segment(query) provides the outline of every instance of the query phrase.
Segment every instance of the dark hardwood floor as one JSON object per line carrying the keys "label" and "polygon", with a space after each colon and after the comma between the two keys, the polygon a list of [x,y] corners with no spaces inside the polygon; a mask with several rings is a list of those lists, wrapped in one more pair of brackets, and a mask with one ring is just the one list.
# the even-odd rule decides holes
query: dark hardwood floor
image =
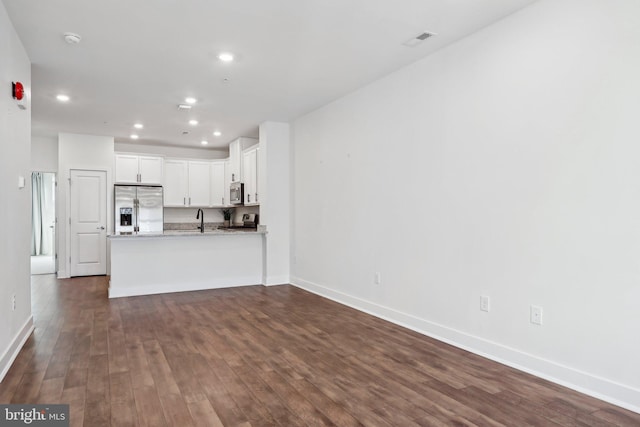
{"label": "dark hardwood floor", "polygon": [[640,426],[640,415],[614,406],[482,358],[290,286],[238,288],[107,300],[107,278],[97,277],[57,280],[52,276],[32,276],[33,310],[36,328],[0,386],[0,403],[70,403],[71,425],[100,426],[315,426],[319,425],[366,426]]}

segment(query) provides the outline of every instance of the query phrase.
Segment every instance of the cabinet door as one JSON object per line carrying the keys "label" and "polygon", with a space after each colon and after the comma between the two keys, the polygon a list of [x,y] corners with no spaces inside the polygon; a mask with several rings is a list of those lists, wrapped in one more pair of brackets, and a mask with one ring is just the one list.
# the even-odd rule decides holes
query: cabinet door
{"label": "cabinet door", "polygon": [[164,164],[164,205],[176,207],[187,206],[188,188],[188,162],[180,160],[166,160]]}
{"label": "cabinet door", "polygon": [[231,182],[236,182],[241,181],[241,167],[240,165],[242,160],[241,153],[240,141],[239,139],[232,142],[229,147],[229,166],[230,168],[229,173]]}
{"label": "cabinet door", "polygon": [[224,163],[224,171],[225,175],[224,188],[225,206],[229,206],[231,205],[230,200],[230,193],[231,175],[230,170],[231,168],[229,159],[226,159]]}
{"label": "cabinet door", "polygon": [[211,185],[210,170],[210,162],[190,161],[188,165],[189,198],[188,203],[189,206],[207,207],[210,206],[210,189]]}
{"label": "cabinet door", "polygon": [[241,137],[232,142],[229,146],[229,162],[231,182],[237,182],[242,181],[243,174],[242,170],[243,166],[243,151],[258,144],[258,140],[253,138]]}
{"label": "cabinet door", "polygon": [[140,182],[150,184],[162,184],[163,180],[163,158],[159,157],[141,156],[139,158],[139,166]]}
{"label": "cabinet door", "polygon": [[132,155],[117,154],[115,157],[115,183],[138,183],[138,156]]}
{"label": "cabinet door", "polygon": [[225,194],[225,161],[215,161],[211,163],[211,198],[210,196],[211,206],[217,207],[221,206],[225,206],[226,201]]}
{"label": "cabinet door", "polygon": [[260,204],[260,198],[258,192],[259,187],[258,184],[258,154],[260,151],[260,146],[253,151],[251,162],[253,166],[253,186],[255,199],[255,204],[258,205]]}
{"label": "cabinet door", "polygon": [[252,149],[243,153],[243,181],[245,185],[244,189],[245,193],[245,199],[244,201],[245,205],[254,205],[258,204],[257,183],[257,149]]}
{"label": "cabinet door", "polygon": [[250,152],[244,152],[242,156],[243,156],[243,172],[242,181],[244,184],[244,204],[246,205],[250,204],[252,200],[253,188],[252,184],[253,184],[251,164],[251,159]]}

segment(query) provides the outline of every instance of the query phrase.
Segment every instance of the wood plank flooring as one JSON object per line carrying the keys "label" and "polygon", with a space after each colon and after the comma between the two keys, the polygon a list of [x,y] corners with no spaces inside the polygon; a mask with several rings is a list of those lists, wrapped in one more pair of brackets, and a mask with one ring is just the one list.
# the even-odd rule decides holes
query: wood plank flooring
{"label": "wood plank flooring", "polygon": [[640,426],[639,415],[490,361],[290,286],[237,288],[107,300],[107,277],[95,277],[58,280],[50,276],[32,276],[33,310],[36,329],[0,386],[0,403],[69,403],[72,426],[325,426]]}

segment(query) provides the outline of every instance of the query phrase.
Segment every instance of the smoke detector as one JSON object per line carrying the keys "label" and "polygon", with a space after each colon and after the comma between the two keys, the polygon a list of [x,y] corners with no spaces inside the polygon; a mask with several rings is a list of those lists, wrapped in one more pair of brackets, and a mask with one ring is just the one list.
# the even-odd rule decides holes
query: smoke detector
{"label": "smoke detector", "polygon": [[428,32],[424,32],[420,34],[411,39],[410,39],[403,43],[404,46],[410,47],[414,47],[420,44],[429,38],[430,38],[436,35],[435,33]]}
{"label": "smoke detector", "polygon": [[81,40],[81,36],[77,34],[69,32],[65,32],[67,33],[64,33],[64,40],[65,40],[67,44],[76,44],[80,43]]}

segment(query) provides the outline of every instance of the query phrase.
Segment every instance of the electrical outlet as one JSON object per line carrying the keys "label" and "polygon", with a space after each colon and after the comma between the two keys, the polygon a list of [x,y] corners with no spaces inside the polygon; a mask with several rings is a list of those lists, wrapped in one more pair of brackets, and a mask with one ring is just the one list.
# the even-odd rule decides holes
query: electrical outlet
{"label": "electrical outlet", "polygon": [[480,300],[480,310],[485,312],[489,312],[490,310],[490,301],[489,296],[481,295]]}
{"label": "electrical outlet", "polygon": [[15,293],[12,297],[12,310],[15,311],[16,309],[16,297]]}
{"label": "electrical outlet", "polygon": [[541,325],[542,325],[542,321],[543,311],[542,307],[531,305],[530,308],[530,320],[532,324]]}
{"label": "electrical outlet", "polygon": [[375,272],[374,275],[374,284],[378,284],[377,285],[381,284],[381,273],[379,272]]}

